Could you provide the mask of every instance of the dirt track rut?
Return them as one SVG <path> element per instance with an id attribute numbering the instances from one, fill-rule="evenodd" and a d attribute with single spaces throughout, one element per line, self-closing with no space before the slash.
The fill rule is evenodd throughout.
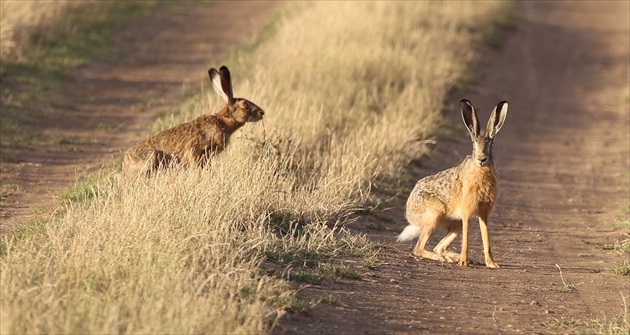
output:
<path id="1" fill-rule="evenodd" d="M 486 50 L 476 69 L 476 85 L 453 98 L 452 122 L 461 123 L 456 103 L 465 96 L 475 104 L 484 125 L 493 106 L 502 99 L 510 100 L 510 107 L 505 125 L 495 141 L 495 155 L 500 177 L 500 195 L 496 210 L 490 217 L 490 234 L 495 259 L 503 268 L 493 271 L 479 266 L 464 268 L 415 259 L 409 255 L 409 246 L 395 243 L 396 230 L 405 226 L 403 209 L 407 194 L 403 194 L 391 205 L 387 220 L 363 216 L 355 226 L 386 245 L 380 257 L 384 264 L 375 270 L 364 272 L 362 281 L 342 280 L 304 289 L 301 297 L 315 300 L 325 294 L 334 293 L 344 304 L 343 308 L 320 304 L 307 316 L 287 315 L 277 333 L 306 334 L 351 333 L 355 334 L 428 333 L 434 334 L 569 333 L 585 329 L 594 318 L 608 321 L 625 312 L 623 298 L 629 303 L 630 283 L 628 277 L 609 273 L 625 256 L 596 248 L 596 244 L 629 238 L 629 231 L 612 229 L 620 208 L 629 204 L 629 69 L 629 2 L 555 2 L 521 2 L 516 7 L 521 19 L 516 32 L 508 33 L 501 52 Z M 410 166 L 417 179 L 455 164 L 471 151 L 469 141 L 462 127 L 461 144 L 438 144 L 436 157 L 428 167 Z M 473 224 L 471 239 L 472 255 L 476 260 L 483 260 L 479 229 Z M 384 232 L 365 229 L 368 222 L 384 225 Z M 560 265 L 564 277 L 575 289 L 564 287 L 556 264 Z M 457 241 L 453 250 L 460 250 Z"/>

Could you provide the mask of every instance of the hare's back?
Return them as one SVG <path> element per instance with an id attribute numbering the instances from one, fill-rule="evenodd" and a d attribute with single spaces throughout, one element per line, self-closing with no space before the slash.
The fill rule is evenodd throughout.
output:
<path id="1" fill-rule="evenodd" d="M 445 206 L 451 202 L 453 195 L 453 190 L 457 188 L 458 182 L 458 175 L 459 167 L 454 167 L 423 178 L 417 182 L 409 197 L 407 206 L 430 205 L 437 206 L 441 204 Z"/>
<path id="2" fill-rule="evenodd" d="M 169 129 L 163 131 L 153 136 L 146 140 L 148 146 L 155 150 L 160 150 L 166 153 L 177 154 L 182 154 L 190 150 L 190 148 L 195 147 L 210 140 L 212 134 L 218 131 L 218 126 L 214 123 L 200 122 L 201 117 L 194 120 L 180 124 Z"/>

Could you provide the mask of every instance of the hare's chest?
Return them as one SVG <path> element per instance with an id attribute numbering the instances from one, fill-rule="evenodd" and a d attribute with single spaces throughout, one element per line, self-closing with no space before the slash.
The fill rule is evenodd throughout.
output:
<path id="1" fill-rule="evenodd" d="M 496 180 L 491 176 L 487 176 L 488 180 L 484 180 L 484 182 L 478 183 L 471 185 L 465 190 L 464 195 L 466 202 L 472 213 L 479 213 L 485 211 L 491 210 L 496 200 Z"/>

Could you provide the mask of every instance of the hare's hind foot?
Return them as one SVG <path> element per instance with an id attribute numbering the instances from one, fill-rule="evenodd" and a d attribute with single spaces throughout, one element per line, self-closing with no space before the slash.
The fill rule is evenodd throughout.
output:
<path id="1" fill-rule="evenodd" d="M 424 259 L 428 259 L 441 262 L 444 263 L 449 262 L 449 260 L 441 255 L 437 253 L 432 251 L 424 250 L 416 251 L 418 250 L 413 250 L 411 255 Z"/>
<path id="2" fill-rule="evenodd" d="M 445 250 L 445 251 L 440 252 L 436 251 L 446 259 L 448 263 L 454 263 L 459 262 L 460 256 L 460 254 L 452 251 Z"/>
<path id="3" fill-rule="evenodd" d="M 500 268 L 500 266 L 492 260 L 486 260 L 486 267 L 489 268 Z"/>

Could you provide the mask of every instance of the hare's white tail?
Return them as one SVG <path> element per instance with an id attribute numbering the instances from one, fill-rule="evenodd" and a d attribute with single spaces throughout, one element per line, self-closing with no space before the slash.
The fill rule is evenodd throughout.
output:
<path id="1" fill-rule="evenodd" d="M 405 242 L 410 241 L 420 236 L 421 232 L 421 231 L 420 227 L 413 225 L 408 225 L 398 237 L 397 240 L 399 242 Z"/>

